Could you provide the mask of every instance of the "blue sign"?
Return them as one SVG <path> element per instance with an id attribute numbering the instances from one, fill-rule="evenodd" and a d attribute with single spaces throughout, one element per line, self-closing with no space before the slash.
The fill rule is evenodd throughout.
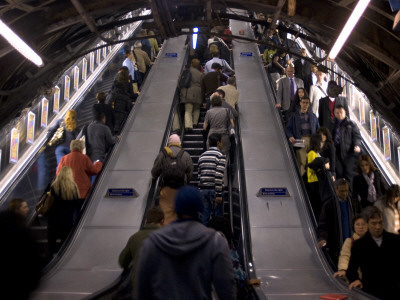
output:
<path id="1" fill-rule="evenodd" d="M 165 56 L 168 57 L 172 57 L 177 58 L 178 56 L 178 54 L 176 53 L 166 53 Z"/>
<path id="2" fill-rule="evenodd" d="M 253 53 L 251 52 L 240 52 L 240 56 L 252 57 L 253 55 Z"/>
<path id="3" fill-rule="evenodd" d="M 137 197 L 137 193 L 135 192 L 133 188 L 110 188 L 109 190 L 108 188 L 107 196 L 110 197 Z"/>
<path id="4" fill-rule="evenodd" d="M 260 189 L 257 195 L 259 197 L 279 196 L 288 196 L 288 193 L 287 188 L 267 188 L 263 187 L 265 188 L 260 188 Z"/>

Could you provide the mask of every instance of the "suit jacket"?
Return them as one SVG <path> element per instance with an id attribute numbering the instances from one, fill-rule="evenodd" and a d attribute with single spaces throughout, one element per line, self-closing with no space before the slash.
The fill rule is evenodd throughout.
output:
<path id="1" fill-rule="evenodd" d="M 285 111 L 289 110 L 290 106 L 291 106 L 290 93 L 290 81 L 288 77 L 283 77 L 285 78 L 281 78 L 278 82 L 277 99 L 277 103 L 282 105 L 282 110 Z M 304 88 L 304 84 L 302 79 L 298 78 L 295 77 L 294 79 L 297 86 L 297 88 Z"/>
<path id="2" fill-rule="evenodd" d="M 318 118 L 319 114 L 319 103 L 320 99 L 326 97 L 327 95 L 325 90 L 324 90 L 326 87 L 326 85 L 322 85 L 318 84 L 318 85 L 312 85 L 310 87 L 309 98 L 310 96 L 310 105 L 312 109 L 312 111 Z M 317 86 L 319 85 L 321 87 L 323 91 Z"/>
<path id="3" fill-rule="evenodd" d="M 333 130 L 334 122 L 334 118 L 331 118 L 330 100 L 329 97 L 324 97 L 319 100 L 319 122 L 321 127 L 326 127 L 331 131 Z M 340 97 L 336 97 L 335 104 L 336 105 L 340 104 L 344 106 L 346 113 L 346 115 L 349 119 L 349 112 L 347 100 L 345 97 L 339 96 Z"/>
<path id="4" fill-rule="evenodd" d="M 359 279 L 358 268 L 361 270 L 362 276 L 363 291 L 371 294 L 377 297 L 385 299 L 398 299 L 400 292 L 400 262 L 398 259 L 398 253 L 400 253 L 400 236 L 384 231 L 383 233 L 381 246 L 379 247 L 368 231 L 362 238 L 354 242 L 351 252 L 351 255 L 346 275 L 349 281 L 352 282 Z"/>
<path id="5" fill-rule="evenodd" d="M 294 63 L 295 73 L 295 77 L 302 79 L 304 83 L 304 86 L 308 93 L 309 89 L 309 88 L 312 83 L 312 80 L 310 83 L 311 69 L 311 65 L 309 61 L 305 60 L 304 59 L 304 64 L 301 63 L 301 58 L 298 58 Z"/>

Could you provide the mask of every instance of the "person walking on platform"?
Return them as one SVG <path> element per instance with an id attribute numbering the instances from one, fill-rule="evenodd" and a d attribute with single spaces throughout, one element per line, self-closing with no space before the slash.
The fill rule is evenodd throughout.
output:
<path id="1" fill-rule="evenodd" d="M 335 119 L 334 127 L 332 136 L 336 149 L 336 174 L 337 178 L 346 178 L 351 184 L 357 159 L 356 155 L 361 152 L 361 137 L 360 132 L 356 124 L 347 117 L 345 107 L 339 104 L 337 104 L 334 109 Z"/>
<path id="2" fill-rule="evenodd" d="M 198 215 L 203 209 L 202 199 L 199 190 L 192 186 L 184 186 L 179 189 L 175 201 L 175 210 L 178 215 L 178 220 L 150 234 L 143 243 L 140 253 L 136 276 L 136 283 L 137 291 L 136 300 L 149 299 L 159 300 L 164 299 L 189 299 L 193 300 L 212 299 L 212 288 L 216 293 L 219 300 L 235 300 L 235 280 L 228 245 L 224 237 L 212 229 L 206 227 L 198 221 Z"/>
<path id="3" fill-rule="evenodd" d="M 344 108 L 346 116 L 349 117 L 349 110 L 347 100 L 345 97 L 339 96 L 342 92 L 343 88 L 334 81 L 329 81 L 327 88 L 327 96 L 319 100 L 318 115 L 320 126 L 326 127 L 331 131 L 333 130 L 335 121 L 334 109 L 336 105 L 340 105 Z"/>
<path id="4" fill-rule="evenodd" d="M 297 140 L 302 139 L 304 142 L 304 147 L 300 148 L 296 150 L 296 157 L 300 172 L 301 177 L 304 173 L 306 164 L 307 157 L 307 153 L 310 143 L 310 139 L 311 135 L 315 133 L 319 127 L 318 119 L 313 112 L 309 110 L 310 100 L 308 97 L 303 97 L 300 102 L 300 110 L 296 111 L 290 118 L 287 124 L 286 129 L 286 134 L 288 138 L 290 143 L 294 144 Z"/>
<path id="5" fill-rule="evenodd" d="M 79 191 L 79 198 L 84 200 L 89 192 L 91 186 L 90 177 L 88 176 L 97 175 L 101 171 L 102 165 L 101 161 L 97 161 L 93 164 L 89 157 L 81 152 L 85 147 L 85 143 L 80 140 L 72 140 L 70 148 L 71 152 L 63 157 L 60 162 L 57 169 L 56 175 L 58 175 L 62 168 L 62 167 L 67 166 L 71 167 L 73 171 L 74 179 L 78 187 Z"/>
<path id="6" fill-rule="evenodd" d="M 223 143 L 221 134 L 217 133 L 212 133 L 209 137 L 209 149 L 200 156 L 198 164 L 199 189 L 203 199 L 204 208 L 201 215 L 201 221 L 204 225 L 208 224 L 210 217 L 221 216 L 223 215 L 223 204 L 222 200 L 224 181 L 224 175 L 226 164 L 226 156 L 222 153 Z"/>
<path id="7" fill-rule="evenodd" d="M 125 270 L 131 268 L 130 274 L 131 282 L 132 294 L 135 295 L 136 287 L 135 289 L 136 271 L 139 259 L 139 255 L 141 247 L 145 239 L 153 232 L 163 226 L 164 214 L 160 207 L 152 207 L 147 211 L 146 216 L 146 223 L 144 227 L 130 237 L 125 247 L 122 251 L 119 256 L 119 265 Z"/>
<path id="8" fill-rule="evenodd" d="M 200 65 L 200 61 L 197 59 L 193 59 L 191 62 L 190 71 L 191 75 L 190 86 L 186 88 L 182 88 L 180 94 L 180 100 L 185 106 L 185 114 L 184 119 L 185 125 L 185 131 L 190 132 L 194 126 L 197 126 L 200 114 L 200 106 L 202 102 L 202 89 L 201 85 L 203 78 L 203 74 L 197 69 Z"/>
<path id="9" fill-rule="evenodd" d="M 168 146 L 162 149 L 155 160 L 151 173 L 154 180 L 160 177 L 160 199 L 159 204 L 164 213 L 165 217 L 164 223 L 168 224 L 176 219 L 176 214 L 174 211 L 174 200 L 179 187 L 189 183 L 192 177 L 193 171 L 193 163 L 189 153 L 182 149 L 180 138 L 177 134 L 172 134 L 168 140 Z"/>
<path id="10" fill-rule="evenodd" d="M 302 80 L 294 77 L 294 69 L 291 65 L 286 68 L 286 73 L 287 77 L 282 78 L 278 81 L 277 98 L 277 104 L 274 106 L 277 108 L 281 108 L 286 123 L 290 118 L 290 108 L 294 106 L 293 102 L 294 100 L 295 93 L 298 88 L 304 88 L 304 84 Z"/>
<path id="11" fill-rule="evenodd" d="M 93 116 L 96 116 L 96 113 L 101 112 L 103 112 L 105 116 L 105 125 L 109 127 L 111 131 L 111 133 L 115 133 L 114 132 L 115 121 L 114 112 L 111 106 L 105 103 L 106 99 L 106 93 L 102 92 L 98 92 L 96 96 L 98 103 L 93 106 Z"/>
<path id="12" fill-rule="evenodd" d="M 222 73 L 222 66 L 218 63 L 213 63 L 211 67 L 211 71 L 203 77 L 202 81 L 203 103 L 206 103 L 207 108 L 209 108 L 210 104 L 210 97 L 213 92 L 220 86 L 227 81 L 228 78 Z"/>

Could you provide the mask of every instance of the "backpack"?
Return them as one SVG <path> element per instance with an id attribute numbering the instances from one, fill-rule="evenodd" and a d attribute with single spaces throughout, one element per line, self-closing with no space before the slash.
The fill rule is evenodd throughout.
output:
<path id="1" fill-rule="evenodd" d="M 178 82 L 178 87 L 182 89 L 183 88 L 189 88 L 191 84 L 192 75 L 190 71 L 190 69 L 185 69 L 182 73 L 180 77 L 179 84 Z"/>
<path id="2" fill-rule="evenodd" d="M 160 177 L 161 181 L 161 186 L 167 185 L 173 188 L 178 188 L 178 187 L 187 183 L 186 175 L 183 166 L 180 162 L 185 151 L 182 148 L 174 158 L 168 155 L 165 149 L 162 149 L 162 154 L 163 152 L 164 158 L 162 164 Z"/>
<path id="3" fill-rule="evenodd" d="M 78 139 L 84 141 L 85 145 L 85 147 L 82 153 L 88 155 L 89 157 L 90 153 L 90 147 L 87 134 L 88 125 L 84 125 L 79 134 L 78 135 Z"/>

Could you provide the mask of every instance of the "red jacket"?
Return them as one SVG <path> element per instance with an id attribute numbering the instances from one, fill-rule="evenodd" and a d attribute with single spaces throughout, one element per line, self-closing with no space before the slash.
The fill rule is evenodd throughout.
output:
<path id="1" fill-rule="evenodd" d="M 72 151 L 72 152 L 62 157 L 62 158 L 57 168 L 57 176 L 62 167 L 67 166 L 71 167 L 73 171 L 74 180 L 78 187 L 81 199 L 85 199 L 91 187 L 90 176 L 95 175 L 99 173 L 102 167 L 102 163 L 99 161 L 94 164 L 92 162 L 88 156 L 83 154 L 79 151 Z"/>

